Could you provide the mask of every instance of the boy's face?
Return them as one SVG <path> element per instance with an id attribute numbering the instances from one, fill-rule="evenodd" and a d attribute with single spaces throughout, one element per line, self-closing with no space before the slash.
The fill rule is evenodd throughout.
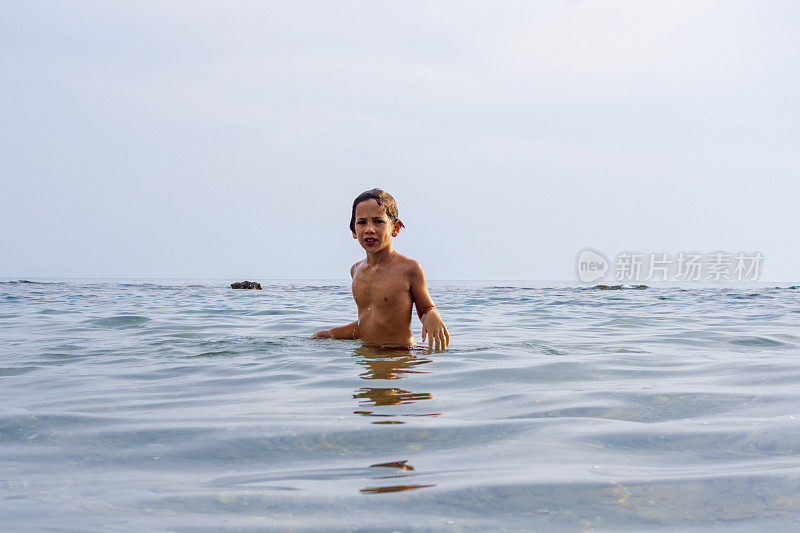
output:
<path id="1" fill-rule="evenodd" d="M 383 207 L 379 205 L 375 199 L 369 199 L 358 204 L 355 211 L 355 228 L 356 232 L 352 235 L 367 252 L 377 252 L 391 245 L 391 239 L 399 233 L 400 223 L 392 224 Z"/>

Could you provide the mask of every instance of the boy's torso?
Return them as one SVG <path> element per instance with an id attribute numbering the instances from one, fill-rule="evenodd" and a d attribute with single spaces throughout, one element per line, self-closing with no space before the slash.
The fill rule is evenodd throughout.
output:
<path id="1" fill-rule="evenodd" d="M 411 315 L 413 300 L 407 266 L 408 259 L 398 254 L 392 260 L 383 264 L 370 266 L 363 261 L 355 265 L 352 286 L 352 292 L 358 308 L 358 323 L 361 339 L 365 342 L 410 345 L 414 343 L 410 328 Z"/>

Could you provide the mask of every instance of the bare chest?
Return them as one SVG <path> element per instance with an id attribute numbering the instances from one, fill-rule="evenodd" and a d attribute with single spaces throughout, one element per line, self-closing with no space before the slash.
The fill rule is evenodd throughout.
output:
<path id="1" fill-rule="evenodd" d="M 381 271 L 362 268 L 355 273 L 352 284 L 352 293 L 359 308 L 370 307 L 394 306 L 411 302 L 410 282 L 398 272 L 391 269 Z"/>

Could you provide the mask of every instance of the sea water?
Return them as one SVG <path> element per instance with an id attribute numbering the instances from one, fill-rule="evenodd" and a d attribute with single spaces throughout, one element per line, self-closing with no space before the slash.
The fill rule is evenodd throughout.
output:
<path id="1" fill-rule="evenodd" d="M 431 282 L 431 292 L 452 335 L 449 350 L 380 351 L 352 341 L 310 339 L 312 332 L 356 319 L 347 281 L 262 281 L 263 290 L 231 290 L 226 280 L 69 280 L 54 283 L 0 283 L 0 516 L 4 530 L 144 531 L 260 530 L 451 531 L 493 530 L 794 529 L 800 527 L 800 290 L 767 285 L 589 288 L 567 283 L 479 282 Z M 419 340 L 420 324 L 414 317 L 413 330 Z"/>

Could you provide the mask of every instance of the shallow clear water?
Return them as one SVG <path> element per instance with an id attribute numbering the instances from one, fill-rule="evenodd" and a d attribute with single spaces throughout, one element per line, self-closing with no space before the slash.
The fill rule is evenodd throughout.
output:
<path id="1" fill-rule="evenodd" d="M 430 285 L 454 341 L 447 352 L 380 352 L 355 342 L 308 339 L 315 330 L 354 320 L 354 305 L 346 282 L 262 281 L 264 291 L 234 291 L 222 281 L 132 281 L 126 282 L 0 283 L 0 513 L 5 528 L 74 530 L 201 529 L 472 530 L 562 529 L 566 530 L 775 528 L 800 526 L 800 290 L 759 285 L 606 290 L 546 283 L 444 282 Z"/>

